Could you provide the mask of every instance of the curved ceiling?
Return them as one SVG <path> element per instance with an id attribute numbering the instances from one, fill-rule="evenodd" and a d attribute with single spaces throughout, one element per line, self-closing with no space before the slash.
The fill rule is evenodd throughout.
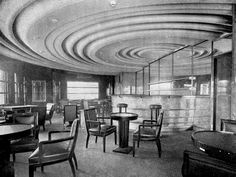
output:
<path id="1" fill-rule="evenodd" d="M 232 6 L 233 0 L 207 0 L 203 1 L 195 0 L 107 0 L 23 0 L 19 1 L 11 0 L 1 0 L 0 5 L 0 55 L 34 64 L 52 68 L 78 72 L 104 74 L 114 75 L 120 72 L 133 72 L 139 70 L 152 61 L 164 55 L 187 45 L 193 45 L 204 40 L 213 40 L 220 37 L 224 34 L 232 32 Z M 199 60 L 210 54 L 210 46 L 204 45 L 198 45 L 193 55 L 195 60 Z M 185 62 L 183 58 L 187 58 L 191 57 L 187 49 L 183 54 L 188 57 L 178 56 L 177 64 L 181 65 Z"/>

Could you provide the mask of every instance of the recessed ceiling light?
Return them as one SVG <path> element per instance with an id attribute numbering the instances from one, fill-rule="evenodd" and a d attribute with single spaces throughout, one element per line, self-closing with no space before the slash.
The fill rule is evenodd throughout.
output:
<path id="1" fill-rule="evenodd" d="M 111 0 L 110 3 L 110 4 L 112 7 L 116 6 L 117 2 L 115 0 Z"/>
<path id="2" fill-rule="evenodd" d="M 53 18 L 50 20 L 54 23 L 57 23 L 59 20 L 55 18 Z"/>

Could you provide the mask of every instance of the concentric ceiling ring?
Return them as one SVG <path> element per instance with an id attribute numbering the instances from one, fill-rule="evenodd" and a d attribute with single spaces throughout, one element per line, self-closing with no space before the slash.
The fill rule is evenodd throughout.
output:
<path id="1" fill-rule="evenodd" d="M 193 45 L 204 40 L 214 40 L 223 34 L 232 32 L 232 7 L 229 3 L 236 3 L 233 1 L 228 1 L 224 0 L 220 2 L 216 0 L 213 4 L 210 0 L 203 3 L 193 0 L 189 1 L 183 0 L 162 1 L 152 0 L 135 0 L 131 3 L 127 0 L 119 0 L 115 6 L 111 6 L 108 0 L 88 0 L 84 1 L 72 0 L 44 0 L 40 1 L 32 0 L 23 0 L 17 3 L 12 0 L 0 2 L 0 29 L 1 27 L 0 51 L 2 55 L 35 64 L 53 68 L 80 72 L 115 75 L 120 72 L 133 72 L 139 70 L 154 60 L 159 58 L 168 53 L 186 45 Z M 186 49 L 176 55 L 175 66 L 188 66 L 192 57 L 196 65 L 199 64 L 199 67 L 209 62 L 210 51 L 211 49 L 209 45 L 200 45 L 195 47 L 193 53 L 190 49 Z"/>

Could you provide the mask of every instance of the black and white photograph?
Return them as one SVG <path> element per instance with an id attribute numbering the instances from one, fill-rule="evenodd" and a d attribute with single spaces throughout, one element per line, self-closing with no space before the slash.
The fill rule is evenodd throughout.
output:
<path id="1" fill-rule="evenodd" d="M 0 177 L 236 177 L 236 0 L 0 0 Z"/>

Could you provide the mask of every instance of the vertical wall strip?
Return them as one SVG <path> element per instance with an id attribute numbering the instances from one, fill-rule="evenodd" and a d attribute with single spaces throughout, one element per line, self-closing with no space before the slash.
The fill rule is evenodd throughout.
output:
<path id="1" fill-rule="evenodd" d="M 214 43 L 212 40 L 211 45 L 211 94 L 212 106 L 212 110 L 211 108 L 212 112 L 211 114 L 212 122 L 212 130 L 215 131 L 216 129 L 216 104 L 217 88 L 216 82 L 217 76 L 216 78 L 217 74 L 217 60 L 214 59 L 213 48 L 214 50 Z"/>
<path id="2" fill-rule="evenodd" d="M 148 95 L 150 96 L 151 95 L 150 92 L 150 86 L 151 78 L 151 74 L 150 63 L 148 66 Z"/>
<path id="3" fill-rule="evenodd" d="M 144 66 L 143 69 L 143 96 L 145 92 L 145 87 L 144 78 L 145 77 L 144 73 L 145 75 L 144 70 Z"/>
<path id="4" fill-rule="evenodd" d="M 135 94 L 137 94 L 137 72 L 135 72 Z"/>

